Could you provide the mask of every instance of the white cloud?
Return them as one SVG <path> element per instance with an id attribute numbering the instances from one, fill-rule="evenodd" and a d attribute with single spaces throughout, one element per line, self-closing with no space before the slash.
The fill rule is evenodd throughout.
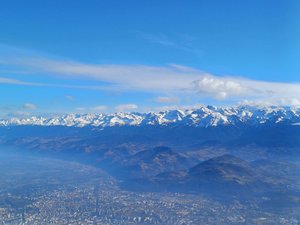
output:
<path id="1" fill-rule="evenodd" d="M 155 100 L 156 102 L 161 103 L 175 103 L 179 102 L 179 98 L 177 97 L 157 97 Z"/>
<path id="2" fill-rule="evenodd" d="M 190 35 L 185 34 L 173 37 L 172 38 L 165 34 L 159 33 L 161 34 L 152 34 L 141 32 L 139 32 L 140 36 L 146 40 L 150 42 L 158 44 L 167 47 L 175 49 L 189 52 L 203 55 L 203 51 L 198 49 L 192 44 L 197 38 L 194 37 Z"/>
<path id="3" fill-rule="evenodd" d="M 23 118 L 28 117 L 33 115 L 27 111 L 22 111 L 18 110 L 20 111 L 15 111 L 9 112 L 2 117 L 5 118 Z"/>
<path id="4" fill-rule="evenodd" d="M 294 97 L 300 95 L 300 84 L 265 82 L 237 77 L 225 77 L 212 75 L 192 68 L 176 65 L 171 65 L 163 67 L 159 67 L 139 65 L 92 65 L 79 63 L 68 61 L 58 61 L 46 59 L 28 59 L 20 61 L 20 64 L 27 68 L 34 70 L 41 73 L 43 72 L 49 76 L 56 76 L 57 78 L 74 79 L 88 79 L 106 83 L 104 86 L 85 86 L 63 85 L 54 85 L 55 87 L 103 90 L 140 91 L 181 95 L 185 93 L 196 94 L 197 92 L 199 98 L 204 97 L 213 98 L 219 100 L 225 100 L 233 98 L 270 96 L 281 95 L 284 97 Z M 32 85 L 43 85 L 34 83 L 12 80 L 17 84 Z M 13 82 L 4 78 L 3 82 Z M 50 83 L 48 86 L 52 86 Z"/>
<path id="5" fill-rule="evenodd" d="M 77 111 L 80 113 L 102 113 L 107 111 L 108 110 L 108 106 L 104 105 L 96 105 L 98 106 L 88 107 L 77 107 L 76 110 Z"/>
<path id="6" fill-rule="evenodd" d="M 26 103 L 22 105 L 8 105 L 0 106 L 0 119 L 6 118 L 19 117 L 28 117 L 33 115 L 33 113 L 36 113 L 37 106 L 35 104 L 31 103 Z"/>
<path id="7" fill-rule="evenodd" d="M 76 111 L 81 112 L 87 111 L 86 110 L 86 108 L 84 107 L 78 107 L 77 106 Z"/>
<path id="8" fill-rule="evenodd" d="M 240 102 L 239 104 L 242 105 L 263 106 L 276 106 L 274 105 L 281 106 L 289 106 L 300 107 L 300 98 L 273 98 L 269 99 L 262 99 L 250 100 L 246 99 Z"/>
<path id="9" fill-rule="evenodd" d="M 4 77 L 0 77 L 0 84 L 8 84 L 17 85 L 32 86 L 39 86 L 39 84 L 38 83 L 26 82 L 15 79 L 8 78 Z"/>
<path id="10" fill-rule="evenodd" d="M 138 109 L 138 106 L 135 104 L 123 104 L 119 105 L 115 107 L 116 111 L 120 112 L 124 112 L 131 111 Z"/>
<path id="11" fill-rule="evenodd" d="M 78 85 L 59 84 L 43 83 L 33 82 L 29 82 L 16 79 L 12 79 L 5 77 L 0 77 L 0 84 L 18 85 L 23 86 L 33 86 L 42 87 L 61 88 L 76 89 L 89 90 L 93 90 L 110 91 L 115 90 L 116 87 L 112 86 L 110 87 L 98 86 L 94 86 L 88 85 L 90 86 Z"/>
<path id="12" fill-rule="evenodd" d="M 250 87 L 246 84 L 237 79 L 220 77 L 217 77 L 210 75 L 206 76 L 204 76 L 201 78 L 197 80 L 193 81 L 193 85 L 196 91 L 201 95 L 205 95 L 219 100 L 223 100 L 232 97 L 242 96 L 256 93 L 260 91 Z"/>
<path id="13" fill-rule="evenodd" d="M 91 109 L 96 112 L 102 112 L 107 111 L 108 107 L 104 105 L 100 105 L 96 106 L 91 108 Z"/>
<path id="14" fill-rule="evenodd" d="M 194 81 L 193 84 L 194 89 L 200 96 L 204 97 L 208 97 L 223 101 L 226 100 L 235 100 L 239 101 L 248 99 L 248 100 L 256 102 L 269 102 L 274 105 L 293 105 L 297 104 L 297 97 L 300 96 L 300 83 L 285 83 L 267 82 L 255 80 L 247 79 L 239 77 L 221 77 L 209 75 L 205 75 L 200 79 Z"/>
<path id="15" fill-rule="evenodd" d="M 140 36 L 145 39 L 151 42 L 159 44 L 166 46 L 177 47 L 178 45 L 178 44 L 170 39 L 167 35 L 163 34 L 159 34 L 155 35 L 151 34 L 147 34 L 142 32 L 140 32 Z"/>
<path id="16" fill-rule="evenodd" d="M 25 103 L 22 107 L 23 109 L 28 110 L 35 110 L 37 108 L 35 104 L 31 103 Z"/>
<path id="17" fill-rule="evenodd" d="M 42 86 L 51 87 L 66 88 L 89 89 L 105 91 L 137 91 L 154 93 L 159 96 L 168 95 L 174 96 L 174 99 L 163 97 L 157 97 L 157 101 L 166 103 L 175 102 L 175 98 L 182 98 L 186 96 L 190 96 L 195 99 L 211 98 L 220 101 L 234 101 L 239 102 L 246 99 L 254 101 L 265 100 L 278 103 L 286 102 L 288 104 L 298 104 L 297 96 L 300 96 L 300 83 L 267 82 L 239 77 L 219 76 L 214 75 L 191 68 L 179 65 L 157 66 L 135 65 L 116 65 L 88 64 L 67 60 L 58 60 L 48 57 L 41 57 L 34 54 L 21 52 L 13 57 L 0 56 L 0 63 L 13 68 L 17 67 L 26 73 L 22 75 L 25 81 L 8 78 L 4 77 L 0 77 L 0 83 L 19 85 Z M 38 83 L 26 81 L 33 78 L 34 74 L 53 77 L 63 82 L 75 80 L 92 80 L 95 85 L 50 84 L 48 83 Z"/>
<path id="18" fill-rule="evenodd" d="M 70 95 L 65 95 L 65 98 L 69 101 L 73 101 L 74 100 L 74 96 Z"/>
<path id="19" fill-rule="evenodd" d="M 59 61 L 47 59 L 36 58 L 34 59 L 25 59 L 18 61 L 18 65 L 30 70 L 34 73 L 42 73 L 59 78 L 70 79 L 87 79 L 105 82 L 112 88 L 120 90 L 144 90 L 150 92 L 154 92 L 158 91 L 162 92 L 175 91 L 179 91 L 184 88 L 188 88 L 193 80 L 200 76 L 200 72 L 193 72 L 189 69 L 172 65 L 164 67 L 157 67 L 141 65 L 95 65 L 85 64 L 69 61 Z"/>

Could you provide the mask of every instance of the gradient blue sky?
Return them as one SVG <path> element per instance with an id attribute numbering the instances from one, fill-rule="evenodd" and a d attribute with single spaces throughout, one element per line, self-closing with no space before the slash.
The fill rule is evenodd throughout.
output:
<path id="1" fill-rule="evenodd" d="M 209 1 L 195 0 L 180 1 L 172 0 L 153 0 L 149 1 L 135 0 L 91 0 L 87 1 L 51 0 L 35 1 L 31 0 L 1 1 L 0 14 L 0 117 L 36 114 L 82 112 L 142 111 L 195 106 L 201 104 L 212 104 L 223 105 L 245 103 L 300 105 L 300 65 L 298 61 L 300 57 L 300 2 L 288 0 L 213 0 Z"/>

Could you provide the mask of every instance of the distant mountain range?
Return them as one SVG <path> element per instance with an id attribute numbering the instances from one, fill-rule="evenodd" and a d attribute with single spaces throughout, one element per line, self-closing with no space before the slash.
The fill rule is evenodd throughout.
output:
<path id="1" fill-rule="evenodd" d="M 0 126 L 32 125 L 39 126 L 65 126 L 84 127 L 88 126 L 104 128 L 104 127 L 125 126 L 146 126 L 150 125 L 173 126 L 209 127 L 223 125 L 242 125 L 244 124 L 254 126 L 261 124 L 283 124 L 300 125 L 300 108 L 294 107 L 259 107 L 249 106 L 223 107 L 207 106 L 192 110 L 170 110 L 156 113 L 152 112 L 146 113 L 136 113 L 138 112 L 126 113 L 123 112 L 111 114 L 68 114 L 60 116 L 46 117 L 40 117 L 34 116 L 27 118 L 22 118 L 0 119 Z"/>
<path id="2" fill-rule="evenodd" d="M 253 107 L 249 106 L 229 107 L 218 107 L 208 106 L 192 110 L 172 110 L 156 113 L 126 113 L 104 114 L 71 114 L 49 118 L 41 117 L 34 117 L 22 119 L 16 119 L 0 120 L 0 146 L 9 146 L 17 152 L 35 154 L 39 156 L 56 158 L 83 163 L 101 168 L 117 179 L 120 186 L 126 189 L 140 191 L 170 191 L 186 193 L 199 193 L 211 196 L 232 197 L 257 195 L 263 198 L 267 192 L 269 197 L 281 196 L 285 199 L 288 192 L 290 196 L 299 195 L 300 157 L 300 108 L 286 107 Z"/>

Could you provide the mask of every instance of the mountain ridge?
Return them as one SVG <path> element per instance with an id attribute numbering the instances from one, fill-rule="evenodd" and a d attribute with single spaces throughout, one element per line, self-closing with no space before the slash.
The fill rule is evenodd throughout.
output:
<path id="1" fill-rule="evenodd" d="M 273 124 L 280 123 L 287 123 L 293 125 L 300 125 L 300 108 L 294 107 L 282 107 L 276 106 L 262 107 L 248 106 L 224 107 L 206 106 L 188 110 L 172 110 L 162 111 L 157 113 L 153 112 L 144 113 L 134 112 L 129 113 L 121 112 L 110 114 L 97 113 L 89 114 L 76 114 L 72 113 L 59 116 L 45 117 L 34 116 L 26 118 L 22 118 L 0 119 L 0 126 L 14 126 L 23 125 L 46 126 L 66 126 L 83 127 L 88 126 L 104 128 L 104 127 L 123 126 L 146 126 L 151 125 L 174 126 L 181 126 L 183 125 L 199 127 L 210 127 L 222 125 L 237 125 L 244 124 L 256 126 L 256 125 L 269 123 Z"/>

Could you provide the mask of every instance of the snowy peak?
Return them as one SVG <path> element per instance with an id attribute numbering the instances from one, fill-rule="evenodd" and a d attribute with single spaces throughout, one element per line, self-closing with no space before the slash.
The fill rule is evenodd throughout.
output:
<path id="1" fill-rule="evenodd" d="M 269 123 L 277 123 L 300 124 L 300 108 L 284 107 L 256 107 L 250 106 L 228 107 L 222 107 L 208 106 L 206 107 L 202 107 L 192 110 L 170 110 L 156 113 L 152 112 L 146 113 L 126 113 L 122 112 L 111 114 L 69 114 L 61 116 L 45 117 L 39 117 L 35 116 L 28 118 L 21 118 L 4 119 L 0 120 L 0 126 L 32 125 L 41 126 L 67 126 L 82 127 L 87 126 L 102 127 L 125 126 L 137 126 L 154 125 L 175 126 L 182 125 L 200 127 L 204 127 L 224 125 L 237 125 L 241 124 L 254 125 Z"/>

